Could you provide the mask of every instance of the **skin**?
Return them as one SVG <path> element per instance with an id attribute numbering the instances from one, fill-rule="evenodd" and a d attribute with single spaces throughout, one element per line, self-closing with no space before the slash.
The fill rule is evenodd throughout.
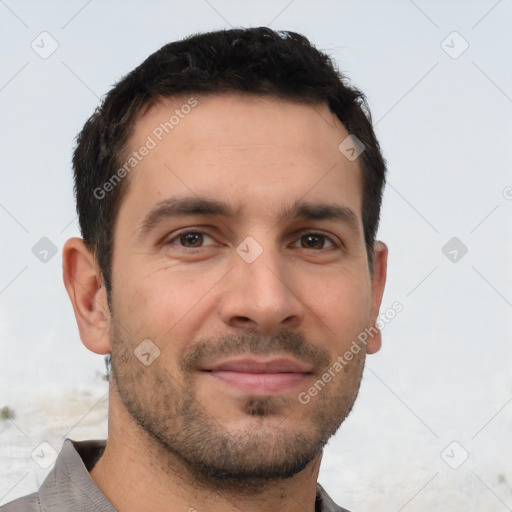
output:
<path id="1" fill-rule="evenodd" d="M 337 148 L 349 133 L 325 105 L 302 105 L 274 98 L 226 94 L 198 97 L 199 104 L 134 168 L 115 225 L 112 283 L 112 312 L 108 310 L 106 294 L 98 264 L 79 238 L 68 239 L 63 250 L 64 281 L 74 309 L 82 341 L 89 350 L 99 354 L 112 353 L 113 368 L 110 385 L 108 441 L 104 454 L 92 470 L 90 476 L 115 507 L 120 511 L 237 510 L 314 511 L 316 486 L 323 445 L 350 412 L 358 391 L 366 355 L 380 350 L 381 333 L 371 337 L 360 352 L 307 404 L 299 402 L 298 393 L 308 390 L 365 329 L 375 325 L 386 281 L 387 247 L 381 241 L 376 243 L 373 278 L 369 271 L 361 218 L 362 176 L 358 160 L 349 161 Z M 310 373 L 301 377 L 296 385 L 279 392 L 268 392 L 260 387 L 253 392 L 226 384 L 201 369 L 222 357 L 237 353 L 269 358 L 279 354 L 309 365 Z M 141 228 L 145 216 L 161 201 L 172 196 L 198 196 L 225 201 L 241 211 L 238 219 L 192 215 L 165 219 L 144 235 Z M 281 217 L 281 208 L 297 200 L 334 203 L 354 211 L 356 226 L 333 219 L 311 220 Z M 168 99 L 153 106 L 138 119 L 129 144 L 132 150 L 138 149 L 157 126 L 184 103 Z M 132 351 L 147 338 L 160 350 L 160 355 L 146 367 Z M 250 264 L 235 250 L 250 235 L 264 251 Z M 219 468 L 228 476 L 224 479 L 213 476 Z M 198 236 L 180 238 L 188 230 Z M 309 234 L 319 236 L 307 244 Z"/>

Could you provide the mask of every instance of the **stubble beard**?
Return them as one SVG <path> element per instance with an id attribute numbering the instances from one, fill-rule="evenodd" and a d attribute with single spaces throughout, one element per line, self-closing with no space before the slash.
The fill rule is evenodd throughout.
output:
<path id="1" fill-rule="evenodd" d="M 364 355 L 351 361 L 351 365 L 344 368 L 345 375 L 340 375 L 311 399 L 307 424 L 294 422 L 294 412 L 303 407 L 294 395 L 291 399 L 276 396 L 244 398 L 239 404 L 242 414 L 250 420 L 244 429 L 228 430 L 209 411 L 208 404 L 202 404 L 196 397 L 196 374 L 190 370 L 202 358 L 221 353 L 267 353 L 284 352 L 302 358 L 307 357 L 323 368 L 330 364 L 330 357 L 324 349 L 311 346 L 302 335 L 283 331 L 268 340 L 255 335 L 245 334 L 199 343 L 179 362 L 183 377 L 181 383 L 164 367 L 161 356 L 149 366 L 144 366 L 132 353 L 136 345 L 120 337 L 114 321 L 111 336 L 112 380 L 124 406 L 137 425 L 141 427 L 150 452 L 154 454 L 161 468 L 168 472 L 186 472 L 195 484 L 217 490 L 248 493 L 256 493 L 280 480 L 289 478 L 303 470 L 319 453 L 351 411 L 358 392 L 364 365 Z"/>

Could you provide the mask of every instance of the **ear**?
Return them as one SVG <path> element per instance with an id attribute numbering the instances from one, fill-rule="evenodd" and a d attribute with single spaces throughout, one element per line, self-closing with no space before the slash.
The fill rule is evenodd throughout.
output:
<path id="1" fill-rule="evenodd" d="M 83 239 L 74 237 L 66 241 L 63 250 L 63 278 L 66 289 L 72 303 L 81 339 L 84 345 L 93 352 L 99 354 L 108 354 L 110 350 L 109 330 L 110 320 L 106 291 L 101 272 L 92 253 L 85 245 Z"/>
<path id="2" fill-rule="evenodd" d="M 382 242 L 376 241 L 374 249 L 374 261 L 372 282 L 371 286 L 372 292 L 371 302 L 370 325 L 373 333 L 375 328 L 378 332 L 367 341 L 366 349 L 367 354 L 372 354 L 380 350 L 382 343 L 381 331 L 377 328 L 376 323 L 383 295 L 386 280 L 387 270 L 388 247 Z"/>

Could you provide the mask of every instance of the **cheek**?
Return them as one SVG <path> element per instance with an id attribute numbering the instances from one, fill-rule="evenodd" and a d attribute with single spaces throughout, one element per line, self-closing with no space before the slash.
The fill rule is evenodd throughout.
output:
<path id="1" fill-rule="evenodd" d="M 118 289 L 118 302 L 124 315 L 133 323 L 140 322 L 148 327 L 153 326 L 157 327 L 159 322 L 165 323 L 170 328 L 174 319 L 181 317 L 189 301 L 189 297 L 194 284 L 181 276 L 179 272 L 172 272 L 172 278 L 170 278 L 171 271 L 163 270 L 139 272 L 134 268 L 123 276 Z"/>
<path id="2" fill-rule="evenodd" d="M 343 271 L 325 275 L 320 279 L 306 279 L 302 284 L 301 298 L 307 306 L 321 322 L 326 330 L 330 330 L 330 334 L 335 336 L 338 343 L 359 332 L 368 326 L 370 320 L 371 304 L 371 290 L 368 278 L 362 273 Z"/>
<path id="3" fill-rule="evenodd" d="M 160 348 L 163 357 L 170 358 L 181 351 L 183 347 L 200 325 L 205 306 L 207 302 L 205 298 L 215 282 L 208 279 L 198 279 L 198 274 L 174 269 L 160 269 L 155 271 L 144 274 L 129 273 L 123 282 L 118 294 L 115 311 L 117 320 L 125 324 L 132 338 L 143 339 L 149 338 Z"/>

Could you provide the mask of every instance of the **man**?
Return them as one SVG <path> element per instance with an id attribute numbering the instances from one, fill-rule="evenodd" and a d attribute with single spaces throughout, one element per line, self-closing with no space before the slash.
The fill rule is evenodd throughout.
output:
<path id="1" fill-rule="evenodd" d="M 382 338 L 376 325 L 386 277 L 387 247 L 376 239 L 386 169 L 362 94 L 347 85 L 330 60 L 299 34 L 254 27 L 201 34 L 162 47 L 114 86 L 80 133 L 73 159 L 78 215 L 83 238 L 68 239 L 63 250 L 64 282 L 74 309 L 82 342 L 92 352 L 111 355 L 108 441 L 66 441 L 54 467 L 38 492 L 1 507 L 2 512 L 46 510 L 139 511 L 340 511 L 317 482 L 323 447 L 348 415 L 357 396 L 366 356 L 379 350 Z"/>

